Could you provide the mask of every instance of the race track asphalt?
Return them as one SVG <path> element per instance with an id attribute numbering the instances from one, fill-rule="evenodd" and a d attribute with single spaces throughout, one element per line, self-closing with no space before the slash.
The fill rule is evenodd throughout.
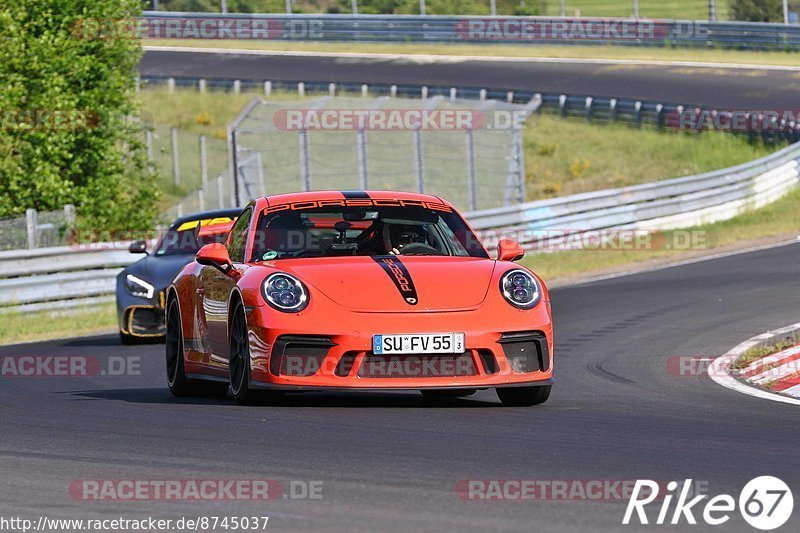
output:
<path id="1" fill-rule="evenodd" d="M 636 98 L 656 101 L 713 106 L 731 110 L 784 110 L 797 108 L 798 71 L 651 65 L 606 64 L 571 62 L 536 62 L 478 61 L 466 59 L 404 59 L 263 55 L 175 51 L 146 51 L 140 66 L 140 74 L 147 76 L 157 76 L 259 80 L 339 82 L 429 85 L 565 93 L 581 95 Z"/>
<path id="2" fill-rule="evenodd" d="M 552 295 L 556 327 L 556 383 L 549 403 L 535 408 L 502 408 L 492 391 L 482 391 L 467 400 L 424 401 L 418 393 L 370 394 L 317 393 L 291 397 L 285 406 L 240 407 L 230 399 L 175 400 L 166 389 L 162 345 L 120 346 L 115 335 L 0 347 L 0 355 L 78 355 L 141 359 L 141 375 L 58 378 L 0 377 L 0 515 L 30 517 L 147 517 L 270 515 L 270 531 L 609 531 L 645 529 L 620 526 L 626 503 L 618 501 L 464 501 L 455 494 L 456 483 L 469 479 L 622 480 L 649 478 L 663 482 L 688 478 L 707 482 L 710 494 L 729 493 L 737 497 L 745 482 L 758 475 L 776 475 L 800 491 L 800 412 L 795 407 L 737 394 L 703 377 L 674 375 L 666 369 L 670 356 L 717 356 L 751 336 L 798 320 L 800 303 L 800 243 L 554 290 Z M 258 479 L 323 481 L 322 500 L 230 501 L 213 502 L 83 501 L 69 496 L 69 484 L 82 479 Z M 752 531 L 736 513 L 719 531 Z M 670 531 L 703 531 L 711 528 L 683 524 Z"/>

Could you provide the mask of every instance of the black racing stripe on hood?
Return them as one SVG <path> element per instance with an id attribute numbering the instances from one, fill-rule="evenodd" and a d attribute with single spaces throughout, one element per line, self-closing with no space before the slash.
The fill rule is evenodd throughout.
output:
<path id="1" fill-rule="evenodd" d="M 412 279 L 407 269 L 398 257 L 390 254 L 385 256 L 373 256 L 373 260 L 380 265 L 392 281 L 405 301 L 410 305 L 416 305 L 418 302 L 418 296 Z"/>
<path id="2" fill-rule="evenodd" d="M 343 196 L 347 199 L 368 199 L 371 197 L 364 191 L 340 191 Z"/>

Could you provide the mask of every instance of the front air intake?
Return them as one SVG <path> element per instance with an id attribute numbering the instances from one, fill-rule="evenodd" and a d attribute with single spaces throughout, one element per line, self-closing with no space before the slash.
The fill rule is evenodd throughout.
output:
<path id="1" fill-rule="evenodd" d="M 547 370 L 550 365 L 547 339 L 543 333 L 535 331 L 521 332 L 504 333 L 498 341 L 502 346 L 505 356 L 514 372 L 522 373 Z"/>

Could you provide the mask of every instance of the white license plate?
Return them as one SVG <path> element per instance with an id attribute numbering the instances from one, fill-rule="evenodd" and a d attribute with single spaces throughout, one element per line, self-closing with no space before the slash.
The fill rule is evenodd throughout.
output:
<path id="1" fill-rule="evenodd" d="M 465 351 L 464 341 L 465 337 L 464 333 L 445 333 L 441 334 L 410 334 L 388 335 L 373 335 L 373 353 L 377 355 L 392 354 L 426 354 L 449 353 L 461 353 Z"/>

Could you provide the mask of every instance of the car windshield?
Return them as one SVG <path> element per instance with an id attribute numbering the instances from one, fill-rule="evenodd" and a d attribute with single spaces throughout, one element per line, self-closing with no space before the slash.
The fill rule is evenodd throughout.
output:
<path id="1" fill-rule="evenodd" d="M 183 229 L 179 231 L 175 229 L 171 229 L 167 231 L 156 250 L 155 256 L 186 254 L 194 254 L 204 245 L 217 242 L 221 243 L 225 242 L 227 232 L 214 233 L 199 235 L 198 227 L 188 229 Z"/>
<path id="2" fill-rule="evenodd" d="M 445 206 L 440 209 L 431 209 L 423 207 L 337 207 L 328 208 L 292 209 L 265 210 L 259 218 L 253 248 L 252 260 L 344 256 L 367 256 L 396 255 L 488 257 L 477 238 L 458 214 Z"/>

